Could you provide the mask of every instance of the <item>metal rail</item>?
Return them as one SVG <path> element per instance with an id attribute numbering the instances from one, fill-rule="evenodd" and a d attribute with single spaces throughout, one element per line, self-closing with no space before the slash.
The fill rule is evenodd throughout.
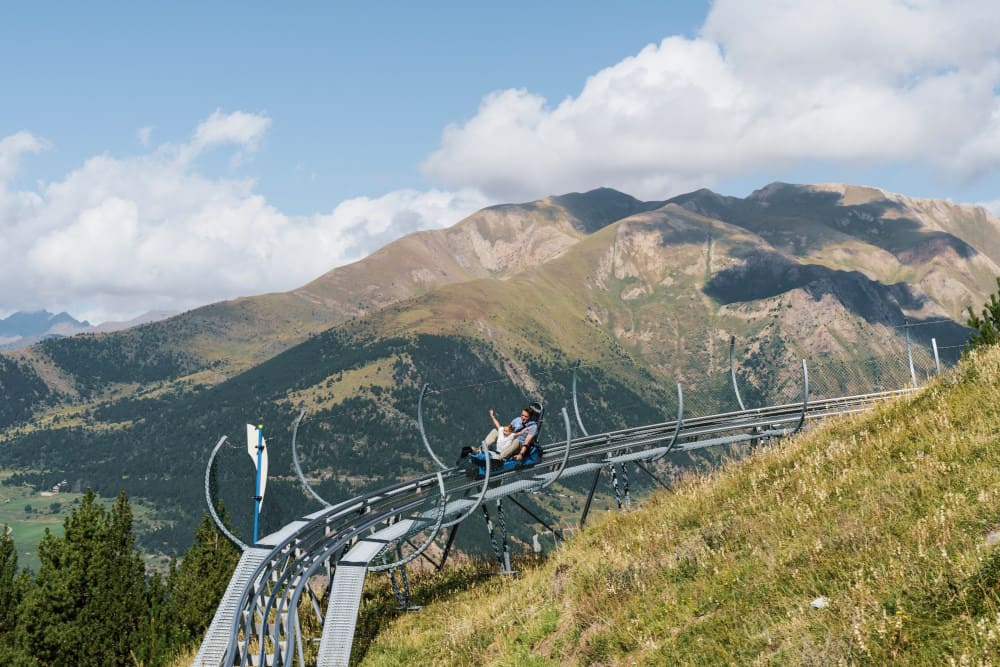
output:
<path id="1" fill-rule="evenodd" d="M 325 565 L 328 571 L 338 565 L 368 568 L 373 559 L 419 534 L 456 524 L 468 517 L 485 501 L 537 490 L 563 478 L 600 471 L 604 467 L 622 462 L 651 462 L 667 454 L 783 436 L 796 432 L 806 421 L 860 411 L 873 404 L 912 392 L 906 389 L 819 400 L 808 401 L 808 378 L 804 364 L 805 393 L 802 402 L 683 419 L 681 407 L 676 420 L 590 435 L 575 438 L 571 440 L 569 417 L 563 409 L 567 440 L 546 445 L 544 458 L 534 466 L 487 475 L 484 480 L 470 480 L 460 468 L 452 467 L 415 477 L 322 509 L 293 522 L 253 546 L 271 550 L 254 571 L 234 607 L 216 612 L 232 618 L 229 644 L 221 665 L 292 665 L 296 659 L 302 664 L 298 617 L 299 600 L 310 578 Z M 363 542 L 369 545 L 364 563 L 341 560 L 350 549 Z M 427 446 L 438 465 L 444 466 Z"/>

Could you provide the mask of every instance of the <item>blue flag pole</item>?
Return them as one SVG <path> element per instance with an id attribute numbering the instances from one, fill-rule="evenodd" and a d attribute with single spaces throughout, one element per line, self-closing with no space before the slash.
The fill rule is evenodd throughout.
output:
<path id="1" fill-rule="evenodd" d="M 254 504 L 253 542 L 256 544 L 258 537 L 258 532 L 259 514 L 262 497 L 261 496 L 261 472 L 263 445 L 263 426 L 261 423 L 258 427 L 257 459 Z"/>

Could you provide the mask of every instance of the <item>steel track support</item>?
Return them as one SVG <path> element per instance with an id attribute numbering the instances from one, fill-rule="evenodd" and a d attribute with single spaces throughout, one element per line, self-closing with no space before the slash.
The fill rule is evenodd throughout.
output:
<path id="1" fill-rule="evenodd" d="M 436 565 L 436 570 L 440 571 L 446 562 L 455 539 L 458 529 L 461 524 L 457 524 L 452 526 L 444 549 L 441 558 L 441 563 Z"/>
<path id="2" fill-rule="evenodd" d="M 493 548 L 495 556 L 499 565 L 503 570 L 504 566 L 504 559 L 499 545 L 496 540 L 494 524 L 485 504 L 481 505 L 489 534 L 491 545 Z"/>
<path id="3" fill-rule="evenodd" d="M 517 500 L 513 495 L 512 495 L 507 498 L 543 526 L 555 535 L 560 541 L 564 541 L 564 537 L 561 530 L 558 530 L 550 526 L 542 519 L 528 508 Z"/>
<path id="4" fill-rule="evenodd" d="M 503 559 L 503 574 L 517 575 L 517 573 L 511 569 L 511 559 L 505 515 L 502 505 L 502 499 L 497 498 L 497 507 L 498 523 L 501 531 L 501 535 Z"/>
<path id="5" fill-rule="evenodd" d="M 914 388 L 918 387 L 914 365 L 910 337 L 908 320 L 904 317 L 904 327 L 908 364 L 912 385 Z"/>
<path id="6" fill-rule="evenodd" d="M 662 481 L 641 462 L 637 461 L 635 463 L 638 468 L 643 471 L 656 482 L 666 490 L 670 490 L 672 488 L 670 486 Z"/>
<path id="7" fill-rule="evenodd" d="M 731 336 L 730 339 L 729 353 L 730 365 L 730 372 L 732 387 L 741 410 L 746 412 L 746 408 L 740 394 L 737 381 L 735 361 L 735 336 Z"/>
<path id="8" fill-rule="evenodd" d="M 601 473 L 601 469 L 598 469 L 595 474 L 591 487 L 587 496 L 579 523 L 579 528 L 583 528 L 592 503 L 593 498 Z"/>

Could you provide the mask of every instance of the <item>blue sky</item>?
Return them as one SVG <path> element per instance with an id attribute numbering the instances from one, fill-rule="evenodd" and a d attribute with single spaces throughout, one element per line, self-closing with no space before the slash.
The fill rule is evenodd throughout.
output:
<path id="1" fill-rule="evenodd" d="M 97 321 L 128 318 L 151 309 L 179 310 L 235 296 L 290 289 L 413 230 L 448 226 L 481 206 L 609 185 L 646 199 L 661 199 L 703 186 L 741 196 L 771 181 L 865 183 L 904 194 L 995 206 L 1000 160 L 1000 10 L 993 1 L 859 0 L 825 3 L 784 0 L 706 2 L 300 3 L 279 7 L 257 3 L 179 3 L 155 8 L 141 3 L 9 4 L 0 23 L 0 261 L 0 313 L 46 308 Z"/>
<path id="2" fill-rule="evenodd" d="M 260 192 L 284 212 L 300 216 L 330 210 L 344 199 L 360 195 L 377 196 L 398 188 L 429 186 L 417 166 L 438 145 L 443 127 L 474 115 L 480 99 L 493 90 L 524 87 L 555 101 L 577 93 L 587 76 L 670 34 L 692 34 L 704 19 L 706 2 L 636 2 L 623 4 L 564 2 L 506 2 L 499 6 L 468 2 L 300 3 L 286 7 L 270 3 L 181 3 L 152 7 L 145 3 L 64 3 L 60 6 L 27 3 L 0 21 L 0 59 L 14 66 L 4 69 L 5 89 L 17 92 L 11 103 L 0 106 L 0 133 L 27 130 L 52 142 L 53 148 L 31 159 L 22 178 L 55 180 L 97 153 L 125 155 L 143 151 L 136 130 L 149 126 L 151 143 L 179 140 L 214 110 L 264 113 L 273 121 L 252 162 L 235 172 L 257 178 Z M 229 173 L 228 160 L 207 158 L 200 167 L 210 173 Z"/>

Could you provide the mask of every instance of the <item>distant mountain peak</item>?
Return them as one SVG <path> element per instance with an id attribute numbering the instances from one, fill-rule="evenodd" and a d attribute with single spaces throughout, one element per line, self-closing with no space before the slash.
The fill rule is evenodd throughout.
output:
<path id="1" fill-rule="evenodd" d="M 582 193 L 571 193 L 550 197 L 549 201 L 567 211 L 578 222 L 573 226 L 584 233 L 593 233 L 612 223 L 635 214 L 655 209 L 665 205 L 663 201 L 643 202 L 629 195 L 608 187 L 602 187 Z"/>
<path id="2" fill-rule="evenodd" d="M 0 336 L 7 337 L 27 337 L 44 335 L 51 332 L 55 329 L 84 329 L 91 326 L 87 321 L 80 322 L 65 312 L 54 314 L 44 310 L 26 312 L 18 311 L 5 318 L 0 320 Z"/>

